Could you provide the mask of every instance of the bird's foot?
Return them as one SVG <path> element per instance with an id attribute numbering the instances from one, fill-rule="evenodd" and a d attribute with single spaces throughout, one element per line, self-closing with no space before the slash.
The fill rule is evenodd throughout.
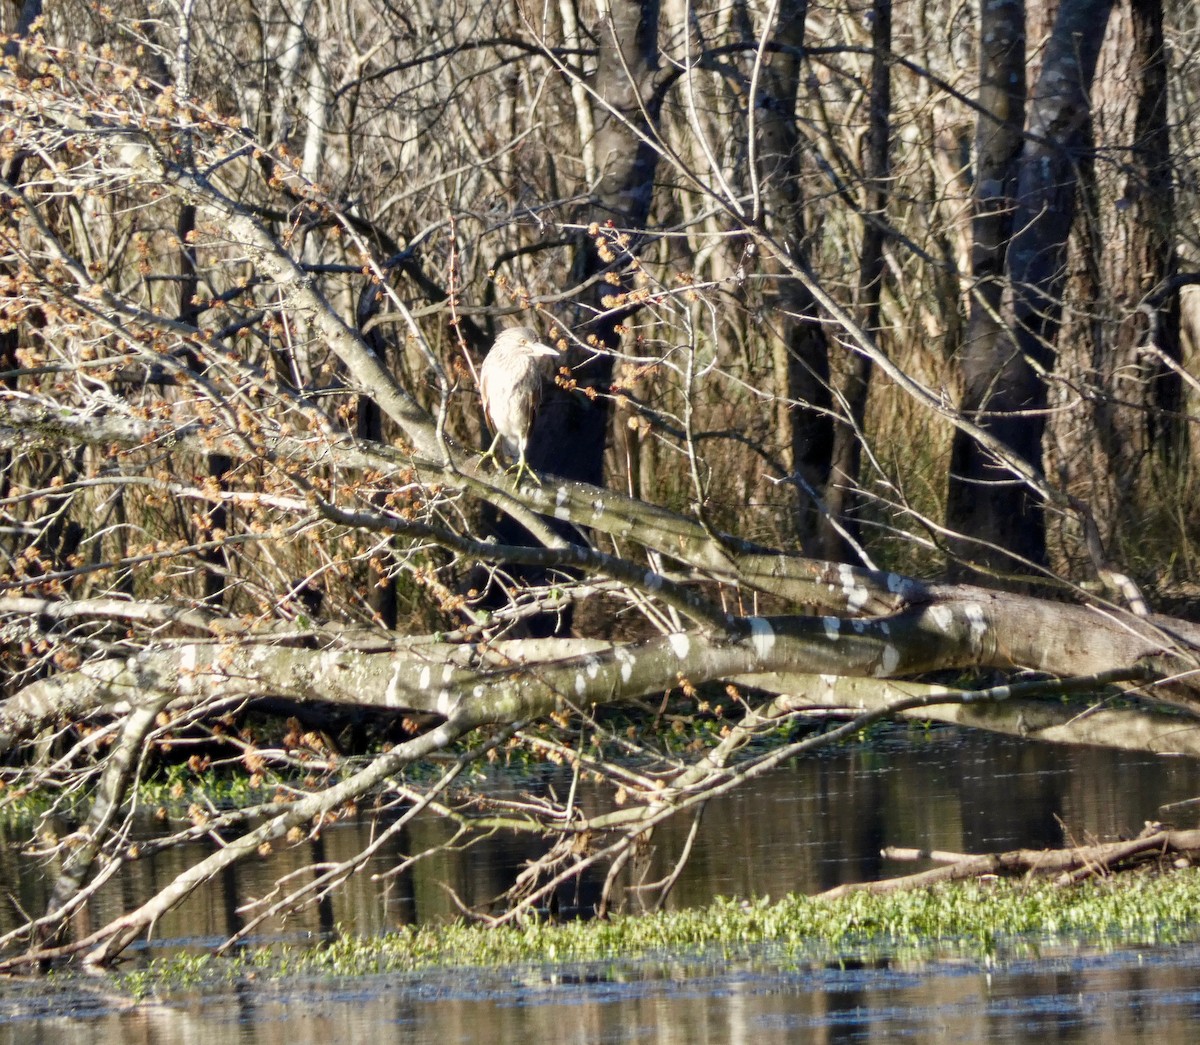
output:
<path id="1" fill-rule="evenodd" d="M 494 447 L 480 454 L 479 464 L 482 468 L 485 462 L 491 462 L 499 472 L 503 473 L 508 470 L 500 459 Z"/>
<path id="2" fill-rule="evenodd" d="M 522 459 L 514 466 L 506 470 L 506 474 L 510 474 L 515 472 L 514 483 L 519 486 L 525 474 L 538 486 L 542 486 L 542 480 L 534 470 Z"/>
<path id="3" fill-rule="evenodd" d="M 487 450 L 482 453 L 479 459 L 480 467 L 486 462 L 491 461 L 499 472 L 503 473 L 507 470 L 498 455 L 500 443 L 500 437 L 498 434 L 493 440 Z"/>

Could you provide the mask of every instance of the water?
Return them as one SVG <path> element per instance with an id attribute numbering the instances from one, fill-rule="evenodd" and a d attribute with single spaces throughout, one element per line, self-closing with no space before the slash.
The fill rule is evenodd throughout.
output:
<path id="1" fill-rule="evenodd" d="M 1192 1042 L 1200 1009 L 1200 945 L 1047 955 L 1038 961 L 882 963 L 856 968 L 786 967 L 766 953 L 736 964 L 672 961 L 440 973 L 374 980 L 249 982 L 214 993 L 174 996 L 134 1005 L 99 981 L 48 989 L 46 984 L 0 984 L 0 1043 L 121 1041 L 254 1042 L 358 1041 L 383 1032 L 402 1041 L 708 1042 L 861 1041 L 1084 1042 L 1089 1045 Z M 923 865 L 888 863 L 878 853 L 887 845 L 973 851 L 1045 846 L 1134 834 L 1165 805 L 1200 795 L 1200 762 L 1064 748 L 944 730 L 898 733 L 879 743 L 799 760 L 753 786 L 709 804 L 692 859 L 667 903 L 673 908 L 707 903 L 715 895 L 774 896 L 921 869 Z M 387 884 L 354 878 L 323 904 L 262 928 L 265 936 L 314 937 L 338 925 L 366 934 L 409 922 L 455 918 L 457 911 L 444 883 L 471 904 L 498 896 L 535 848 L 529 841 L 501 837 L 483 848 L 439 855 Z M 311 859 L 341 860 L 358 850 L 372 829 L 367 821 L 326 830 L 319 838 L 234 869 L 157 926 L 156 947 L 209 946 L 241 927 L 245 902 L 268 894 L 276 877 Z M 170 878 L 184 858 L 182 853 L 137 863 L 99 899 L 99 914 L 109 918 Z M 0 849 L 0 876 L 30 909 L 45 894 L 34 865 L 10 846 Z M 377 873 L 439 836 L 440 825 L 418 823 L 371 865 Z M 689 825 L 681 822 L 658 831 L 648 879 L 658 877 L 676 857 Z M 562 898 L 564 907 L 586 911 L 594 901 L 598 883 L 589 881 Z M 1191 811 L 1175 818 L 1179 827 L 1196 826 Z M 550 769 L 542 785 L 564 785 Z"/>
<path id="2" fill-rule="evenodd" d="M 976 962 L 882 963 L 856 968 L 826 967 L 779 968 L 764 960 L 732 964 L 654 962 L 573 967 L 569 969 L 457 970 L 426 975 L 319 981 L 254 982 L 200 995 L 183 995 L 132 1006 L 97 989 L 64 991 L 53 997 L 33 987 L 22 1005 L 14 989 L 0 1003 L 0 1045 L 27 1045 L 38 1042 L 85 1045 L 122 1041 L 315 1045 L 386 1038 L 416 1045 L 449 1045 L 457 1042 L 654 1043 L 658 1045 L 717 1043 L 963 1042 L 1014 1045 L 1051 1041 L 1087 1045 L 1192 1045 L 1200 1015 L 1200 946 L 1063 955 L 985 966 Z"/>

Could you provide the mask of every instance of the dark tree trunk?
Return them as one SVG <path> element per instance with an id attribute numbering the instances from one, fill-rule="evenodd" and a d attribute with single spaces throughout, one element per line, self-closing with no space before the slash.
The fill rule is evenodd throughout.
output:
<path id="1" fill-rule="evenodd" d="M 398 622 L 397 589 L 389 551 L 381 551 L 377 556 L 373 556 L 368 566 L 368 585 L 367 602 L 380 624 L 388 630 L 394 630 Z M 379 326 L 368 326 L 380 310 L 382 294 L 378 285 L 370 283 L 360 294 L 356 307 L 356 323 L 361 335 L 383 365 L 388 367 L 388 342 Z M 383 415 L 377 403 L 368 395 L 360 395 L 357 400 L 356 435 L 361 439 L 381 442 L 383 435 Z M 378 496 L 378 502 L 383 502 L 383 496 Z"/>
<path id="2" fill-rule="evenodd" d="M 981 162 L 978 188 L 975 265 L 979 286 L 964 355 L 964 413 L 1036 469 L 1040 469 L 1047 402 L 1045 375 L 1053 370 L 1066 281 L 1067 244 L 1076 209 L 1079 161 L 1091 146 L 1090 90 L 1112 0 L 1065 0 L 1060 7 L 1029 107 L 1029 133 L 1022 146 L 1009 225 L 1003 218 L 1011 165 L 1004 165 L 1019 112 L 1020 4 L 1000 2 L 983 5 L 981 70 L 998 120 L 981 116 L 981 139 L 985 123 L 994 128 L 995 166 L 985 172 Z M 1040 501 L 1011 471 L 960 432 L 953 451 L 947 524 L 960 535 L 954 550 L 986 570 L 1025 572 L 1046 562 L 1045 522 Z M 1011 322 L 996 322 L 996 304 L 1002 301 L 1003 285 L 991 286 L 1004 246 L 1011 304 Z"/>
<path id="3" fill-rule="evenodd" d="M 600 100 L 595 106 L 595 152 L 600 178 L 589 205 L 579 216 L 579 225 L 630 231 L 644 229 L 649 214 L 658 155 L 644 137 L 653 134 L 659 107 L 653 84 L 658 62 L 658 0 L 612 0 L 594 33 L 599 41 L 599 59 L 594 88 Z M 573 361 L 572 376 L 578 388 L 570 393 L 556 387 L 548 389 L 530 440 L 529 461 L 536 471 L 599 485 L 603 484 L 603 459 L 611 409 L 606 395 L 612 385 L 613 357 L 605 353 Z M 602 299 L 629 288 L 599 281 L 585 292 L 581 314 L 601 316 L 576 328 L 576 333 L 611 350 L 620 346 L 619 326 L 630 312 L 606 312 Z M 571 279 L 578 285 L 612 265 L 619 273 L 626 267 L 618 250 L 615 262 L 604 257 L 606 238 L 583 232 L 577 244 Z M 602 394 L 589 396 L 588 389 Z"/>
<path id="4" fill-rule="evenodd" d="M 607 310 L 602 299 L 632 288 L 620 247 L 610 250 L 612 239 L 605 233 L 644 230 L 650 211 L 658 154 L 646 140 L 654 134 L 660 106 L 654 80 L 658 62 L 658 0 L 612 0 L 595 30 L 599 45 L 598 71 L 593 86 L 599 101 L 594 105 L 595 153 L 599 177 L 592 199 L 576 220 L 584 230 L 576 246 L 571 277 L 574 285 L 583 285 L 610 266 L 619 276 L 618 286 L 599 279 L 581 295 L 577 336 L 613 351 L 620 346 L 620 325 L 637 309 Z M 609 394 L 613 378 L 613 356 L 603 352 L 582 357 L 574 349 L 569 357 L 574 388 L 548 387 L 536 418 L 529 442 L 528 461 L 538 474 L 604 485 L 604 455 L 611 412 Z M 526 619 L 525 630 L 534 637 L 569 633 L 573 616 L 567 611 L 541 614 Z M 493 526 L 502 543 L 519 545 L 531 543 L 527 531 L 505 515 Z M 510 571 L 528 585 L 540 585 L 551 579 L 543 569 L 517 566 Z M 570 538 L 572 526 L 551 520 L 549 524 Z M 478 590 L 485 582 L 476 572 L 469 583 Z M 498 593 L 487 592 L 483 602 L 506 599 Z M 637 249 L 636 238 L 629 240 L 630 249 Z"/>
<path id="5" fill-rule="evenodd" d="M 1053 441 L 1063 455 L 1056 469 L 1067 476 L 1075 492 L 1088 499 L 1102 533 L 1117 540 L 1144 520 L 1145 505 L 1158 499 L 1149 485 L 1163 466 L 1170 467 L 1186 443 L 1186 427 L 1178 420 L 1182 405 L 1182 381 L 1166 360 L 1179 361 L 1179 299 L 1172 289 L 1177 269 L 1175 250 L 1176 225 L 1167 101 L 1167 71 L 1160 0 L 1134 0 L 1115 8 L 1099 62 L 1093 98 L 1096 145 L 1104 160 L 1094 165 L 1086 212 L 1087 224 L 1077 250 L 1088 284 L 1080 289 L 1094 305 L 1064 333 L 1064 344 L 1075 348 L 1074 370 L 1093 392 L 1083 409 L 1064 416 Z"/>
<path id="6" fill-rule="evenodd" d="M 192 240 L 196 227 L 196 208 L 188 203 L 180 208 L 177 220 L 177 232 L 179 247 L 179 287 L 178 318 L 181 323 L 194 327 L 198 326 L 201 309 L 196 299 L 199 287 L 196 268 L 196 252 Z M 222 607 L 230 563 L 225 550 L 220 547 L 213 547 L 202 552 L 200 557 L 206 566 L 203 572 L 203 602 L 213 609 Z M 203 531 L 197 534 L 197 541 L 204 542 L 211 540 L 214 534 L 229 532 L 228 508 L 222 503 L 216 503 L 206 510 Z M 223 487 L 225 475 L 233 463 L 226 455 L 214 454 L 206 458 L 205 466 L 209 475 Z M 188 366 L 195 373 L 202 373 L 205 365 L 194 353 L 188 352 Z"/>
<path id="7" fill-rule="evenodd" d="M 828 341 L 818 317 L 818 308 L 809 290 L 797 280 L 784 275 L 782 267 L 766 259 L 763 269 L 776 279 L 764 303 L 774 329 L 776 425 L 787 465 L 813 490 L 823 497 L 830 473 L 833 444 Z M 809 249 L 801 184 L 801 159 L 796 114 L 800 92 L 807 0 L 787 0 L 781 5 L 774 40 L 781 47 L 771 53 L 764 67 L 758 96 L 752 100 L 755 119 L 760 212 L 754 215 L 792 259 L 807 258 Z M 824 524 L 810 497 L 802 491 L 797 538 L 817 553 L 841 547 L 835 532 Z"/>
<path id="8" fill-rule="evenodd" d="M 859 299 L 863 328 L 876 335 L 880 326 L 880 306 L 884 274 L 884 218 L 889 197 L 891 106 L 890 60 L 892 27 L 892 0 L 873 0 L 873 51 L 870 110 L 866 149 L 867 159 L 863 241 L 860 263 Z M 851 424 L 843 424 L 835 431 L 832 478 L 825 501 L 833 518 L 840 519 L 849 536 L 858 539 L 858 528 L 855 512 L 859 502 L 856 493 L 861 457 L 862 439 L 872 366 L 869 356 L 856 355 L 843 394 Z M 823 558 L 839 561 L 849 556 L 840 535 L 826 541 Z"/>
<path id="9" fill-rule="evenodd" d="M 1178 260 L 1175 251 L 1176 219 L 1168 106 L 1168 58 L 1164 34 L 1162 0 L 1132 0 L 1133 37 L 1136 103 L 1131 186 L 1137 198 L 1139 240 L 1133 256 L 1140 259 L 1149 278 L 1142 289 L 1147 292 L 1155 329 L 1151 332 L 1161 349 L 1177 362 L 1181 361 L 1179 300 L 1177 292 L 1167 292 L 1167 286 L 1177 274 Z M 1169 460 L 1181 459 L 1187 449 L 1188 427 L 1178 416 L 1186 408 L 1183 382 L 1178 372 L 1156 360 L 1143 361 L 1152 410 L 1147 421 L 1149 442 Z"/>
<path id="10" fill-rule="evenodd" d="M 1022 382 L 1039 409 L 1044 407 L 1045 385 L 1028 364 L 1032 362 L 1049 372 L 1055 360 L 1055 342 L 1063 308 L 1067 244 L 1076 209 L 1079 159 L 1092 147 L 1090 94 L 1104 29 L 1112 6 L 1112 0 L 1064 0 L 1045 54 L 1043 69 L 1029 107 L 1029 133 L 1022 151 L 1013 234 L 1008 253 L 1008 269 L 1012 287 L 1015 337 L 1028 375 Z M 1038 427 L 1044 427 L 1044 418 L 1037 417 Z"/>
<path id="11" fill-rule="evenodd" d="M 1002 389 L 1003 366 L 1013 351 L 1002 316 L 1005 282 L 1005 257 L 1012 230 L 1013 207 L 1023 135 L 1025 100 L 1025 0 L 997 0 L 982 6 L 980 28 L 980 113 L 976 129 L 972 272 L 973 285 L 967 335 L 962 352 L 964 388 L 962 411 L 975 423 L 991 428 L 981 412 Z M 970 437 L 957 431 L 953 443 L 947 512 L 949 526 L 954 532 L 1011 547 L 1014 534 L 1000 531 L 1014 503 L 1021 517 L 1033 507 L 986 451 Z M 976 543 L 966 539 L 954 548 L 966 560 L 982 557 Z"/>
<path id="12" fill-rule="evenodd" d="M 975 210 L 973 221 L 972 272 L 973 284 L 968 330 L 962 353 L 964 391 L 961 409 L 972 421 L 990 428 L 981 412 L 1000 389 L 1001 367 L 1013 351 L 1002 317 L 1006 252 L 1012 231 L 1012 218 L 1024 124 L 1025 9 L 1023 0 L 997 0 L 982 6 L 980 28 L 980 113 L 976 131 Z M 971 438 L 957 431 L 953 443 L 947 512 L 950 530 L 1008 547 L 1013 535 L 998 531 L 1005 517 L 998 509 L 1005 500 L 1016 505 L 1022 516 L 1031 507 L 991 456 Z M 974 541 L 966 540 L 954 548 L 966 561 L 982 557 Z"/>

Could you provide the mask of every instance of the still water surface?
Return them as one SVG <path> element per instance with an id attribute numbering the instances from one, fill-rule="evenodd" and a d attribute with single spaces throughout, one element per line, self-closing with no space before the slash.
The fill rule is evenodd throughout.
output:
<path id="1" fill-rule="evenodd" d="M 963 1041 L 995 1043 L 1056 1042 L 1184 1044 L 1200 1040 L 1200 945 L 1152 949 L 1134 944 L 1108 953 L 1055 953 L 1037 960 L 893 962 L 850 968 L 789 966 L 766 951 L 736 964 L 688 959 L 588 966 L 454 971 L 387 979 L 262 982 L 133 1005 L 101 984 L 0 984 L 0 1044 L 132 1041 L 277 1043 L 356 1042 L 380 1036 L 403 1042 L 755 1042 Z M 1200 762 L 1071 749 L 937 730 L 797 761 L 744 791 L 713 802 L 706 811 L 697 850 L 669 902 L 672 907 L 706 904 L 714 895 L 774 896 L 914 870 L 879 858 L 885 844 L 976 852 L 1134 834 L 1165 805 L 1200 796 Z M 522 841 L 499 839 L 491 847 L 438 858 L 386 886 L 356 878 L 322 906 L 271 928 L 293 939 L 338 925 L 365 934 L 404 923 L 454 917 L 455 909 L 441 883 L 451 884 L 468 902 L 483 903 L 500 892 L 532 850 Z M 240 868 L 159 925 L 160 946 L 209 945 L 238 928 L 244 901 L 265 894 L 290 859 L 283 850 L 270 860 Z M 105 896 L 106 915 L 167 880 L 174 867 L 148 860 Z M 22 857 L 0 849 L 0 875 L 34 907 L 43 888 Z M 328 830 L 317 843 L 324 859 L 343 859 L 363 843 L 369 824 Z M 383 871 L 439 828 L 418 825 L 371 869 Z M 656 859 L 663 868 L 679 850 L 686 823 L 659 832 Z M 596 886 L 587 882 L 563 903 L 586 911 Z M 1171 817 L 1181 827 L 1196 826 L 1197 814 L 1187 810 Z"/>
<path id="2" fill-rule="evenodd" d="M 985 967 L 977 962 L 948 961 L 847 968 L 780 968 L 764 958 L 732 965 L 654 962 L 559 969 L 459 970 L 419 976 L 247 984 L 201 995 L 181 995 L 131 1006 L 101 989 L 9 990 L 0 1008 L 0 1044 L 102 1045 L 110 1042 L 215 1043 L 310 1045 L 389 1041 L 426 1045 L 499 1042 L 539 1043 L 740 1043 L 947 1042 L 1019 1045 L 1052 1041 L 1085 1045 L 1192 1045 L 1200 1035 L 1200 946 L 1052 956 Z"/>

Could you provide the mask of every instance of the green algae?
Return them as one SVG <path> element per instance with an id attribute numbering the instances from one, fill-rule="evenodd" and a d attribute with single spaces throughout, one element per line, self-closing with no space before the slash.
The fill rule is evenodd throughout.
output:
<path id="1" fill-rule="evenodd" d="M 514 966 L 661 959 L 734 959 L 769 952 L 774 962 L 818 961 L 835 962 L 885 954 L 917 959 L 953 955 L 987 960 L 1057 948 L 1163 945 L 1195 939 L 1200 932 L 1200 868 L 1160 875 L 1132 874 L 1066 887 L 1043 881 L 976 881 L 882 894 L 859 892 L 834 899 L 790 895 L 778 901 L 719 898 L 704 908 L 558 924 L 536 920 L 519 925 L 448 924 L 407 927 L 372 937 L 344 934 L 325 944 L 311 947 L 277 944 L 243 950 L 235 956 L 189 956 L 158 960 L 122 978 L 135 995 L 237 977 L 335 976 L 346 977 L 418 972 L 441 968 Z"/>

